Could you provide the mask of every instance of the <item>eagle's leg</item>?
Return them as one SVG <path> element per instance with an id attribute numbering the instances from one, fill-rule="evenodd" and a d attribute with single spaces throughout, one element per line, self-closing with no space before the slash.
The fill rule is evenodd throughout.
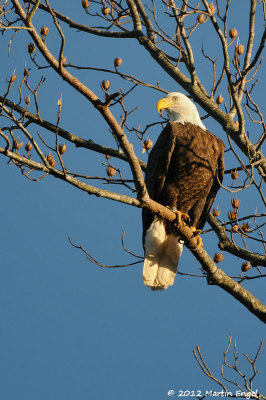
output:
<path id="1" fill-rule="evenodd" d="M 189 222 L 190 218 L 188 214 L 186 213 L 184 213 L 176 209 L 176 207 L 167 207 L 170 208 L 176 215 L 176 224 L 178 228 L 181 224 L 182 220 Z"/>
<path id="2" fill-rule="evenodd" d="M 190 227 L 190 228 L 193 232 L 193 236 L 196 237 L 197 243 L 196 248 L 203 247 L 203 243 L 201 237 L 199 235 L 201 232 L 201 230 L 196 228 L 197 227 L 191 226 Z"/>

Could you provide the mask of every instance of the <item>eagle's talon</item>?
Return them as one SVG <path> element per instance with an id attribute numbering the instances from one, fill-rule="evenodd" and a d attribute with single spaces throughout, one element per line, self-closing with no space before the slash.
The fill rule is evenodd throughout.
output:
<path id="1" fill-rule="evenodd" d="M 186 213 L 181 213 L 181 218 L 187 222 L 188 224 L 190 221 L 190 216 Z"/>
<path id="2" fill-rule="evenodd" d="M 203 243 L 201 237 L 199 235 L 201 232 L 202 231 L 193 226 L 190 227 L 190 228 L 193 232 L 193 237 L 195 237 L 197 241 L 197 243 L 195 247 L 195 249 L 200 248 L 198 247 L 203 247 Z"/>
<path id="3" fill-rule="evenodd" d="M 202 238 L 198 235 L 196 236 L 197 242 L 196 249 L 200 248 L 198 247 L 203 247 L 203 245 Z"/>
<path id="4" fill-rule="evenodd" d="M 190 218 L 188 214 L 181 212 L 177 210 L 175 211 L 174 211 L 176 215 L 176 221 L 178 228 L 181 224 L 182 220 L 187 221 L 185 222 L 189 222 Z"/>
<path id="5" fill-rule="evenodd" d="M 175 222 L 178 228 L 181 224 L 182 220 L 189 222 L 190 220 L 190 219 L 189 215 L 178 210 L 177 211 L 176 207 L 165 206 L 176 214 L 176 218 Z"/>

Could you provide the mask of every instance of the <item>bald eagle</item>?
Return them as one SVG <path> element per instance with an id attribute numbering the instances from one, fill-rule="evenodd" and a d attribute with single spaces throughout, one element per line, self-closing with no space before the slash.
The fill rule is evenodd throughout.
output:
<path id="1" fill-rule="evenodd" d="M 197 108 L 188 97 L 181 93 L 173 92 L 158 101 L 157 109 L 160 114 L 165 109 L 169 118 L 169 122 L 161 133 L 149 156 L 145 178 L 147 189 L 151 198 L 164 206 L 168 207 L 174 211 L 178 211 L 189 218 L 188 223 L 194 230 L 201 230 L 205 223 L 209 212 L 223 178 L 224 166 L 224 143 L 217 137 L 207 130 L 200 118 Z M 175 228 L 152 214 L 149 210 L 143 209 L 143 243 L 145 254 L 143 270 L 143 278 L 144 284 L 154 290 L 159 289 L 166 289 L 174 283 L 178 262 L 182 252 L 183 244 Z"/>

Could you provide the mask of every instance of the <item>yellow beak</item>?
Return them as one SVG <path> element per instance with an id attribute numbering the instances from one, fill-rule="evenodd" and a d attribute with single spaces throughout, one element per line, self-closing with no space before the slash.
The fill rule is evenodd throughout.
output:
<path id="1" fill-rule="evenodd" d="M 163 98 L 158 101 L 156 106 L 158 113 L 161 113 L 163 110 L 172 106 L 172 102 L 167 99 L 168 98 Z"/>

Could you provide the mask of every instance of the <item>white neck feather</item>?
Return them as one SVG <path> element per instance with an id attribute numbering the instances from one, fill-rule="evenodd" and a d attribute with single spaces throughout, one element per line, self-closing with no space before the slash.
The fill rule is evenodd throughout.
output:
<path id="1" fill-rule="evenodd" d="M 201 120 L 198 113 L 197 109 L 193 110 L 186 110 L 189 112 L 184 113 L 180 113 L 172 112 L 169 110 L 167 110 L 168 115 L 169 117 L 169 121 L 172 122 L 177 122 L 182 124 L 189 123 L 200 127 L 204 130 L 206 130 L 207 129 Z M 195 112 L 190 112 L 188 111 L 193 111 Z"/>
<path id="2" fill-rule="evenodd" d="M 189 98 L 182 93 L 176 92 L 171 92 L 165 98 L 170 100 L 176 97 L 179 98 L 177 102 L 173 101 L 171 107 L 166 107 L 166 111 L 169 117 L 169 121 L 174 122 L 178 122 L 183 124 L 186 123 L 190 123 L 200 127 L 204 130 L 206 130 L 205 126 L 201 120 L 196 106 Z"/>

